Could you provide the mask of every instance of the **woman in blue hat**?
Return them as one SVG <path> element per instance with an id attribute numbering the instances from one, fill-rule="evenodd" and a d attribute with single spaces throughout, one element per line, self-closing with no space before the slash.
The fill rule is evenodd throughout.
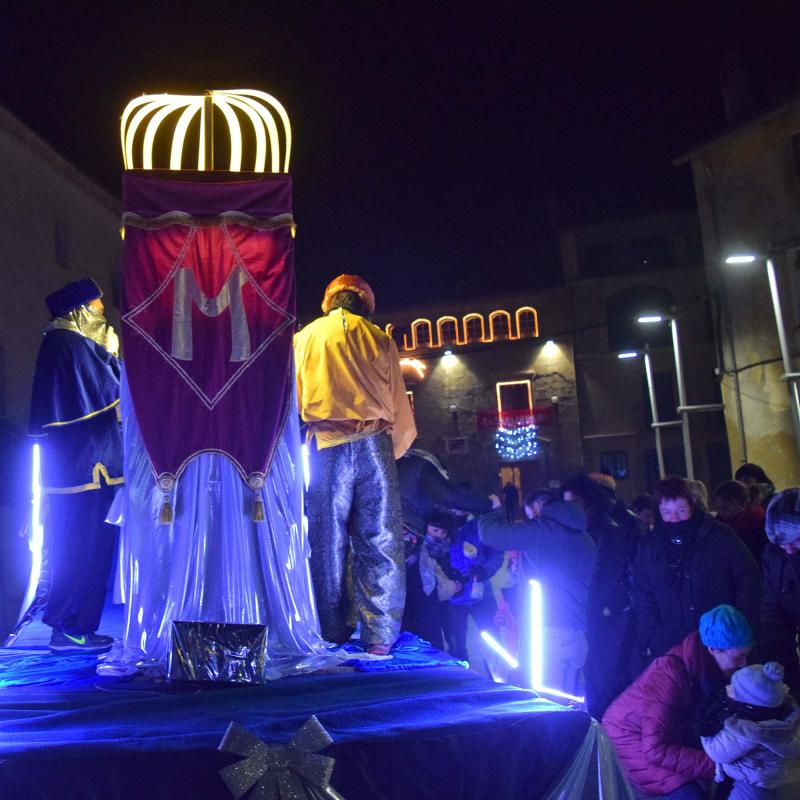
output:
<path id="1" fill-rule="evenodd" d="M 692 633 L 667 653 L 657 659 L 610 705 L 603 718 L 603 725 L 614 744 L 624 772 L 640 798 L 657 797 L 672 800 L 699 800 L 708 796 L 709 783 L 714 777 L 714 763 L 703 750 L 696 724 L 699 709 L 721 693 L 730 675 L 745 664 L 754 641 L 750 626 L 743 614 L 729 605 L 720 605 L 702 615 L 698 632 Z"/>

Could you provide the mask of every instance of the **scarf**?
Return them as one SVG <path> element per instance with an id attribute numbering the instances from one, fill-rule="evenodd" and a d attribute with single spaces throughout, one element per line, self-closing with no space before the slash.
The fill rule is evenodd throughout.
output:
<path id="1" fill-rule="evenodd" d="M 82 305 L 62 316 L 55 318 L 47 325 L 46 330 L 69 330 L 93 341 L 101 346 L 114 356 L 118 356 L 119 346 L 119 339 L 112 326 L 108 324 L 104 315 L 86 305 Z"/>

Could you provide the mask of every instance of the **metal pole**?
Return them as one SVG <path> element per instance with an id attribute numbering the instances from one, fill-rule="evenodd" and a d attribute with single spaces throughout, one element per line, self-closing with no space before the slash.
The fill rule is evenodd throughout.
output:
<path id="1" fill-rule="evenodd" d="M 213 98 L 211 92 L 207 92 L 204 98 L 203 114 L 204 132 L 205 156 L 205 171 L 214 171 L 214 111 Z"/>
<path id="2" fill-rule="evenodd" d="M 649 348 L 645 346 L 644 356 L 644 360 L 650 405 L 655 441 L 658 464 L 659 476 L 662 480 L 665 476 L 665 469 L 661 437 L 661 429 L 658 425 L 659 421 L 657 407 Z"/>
<path id="3" fill-rule="evenodd" d="M 694 480 L 694 473 L 689 422 L 689 413 L 686 409 L 686 399 L 682 360 L 681 361 L 678 328 L 676 319 L 672 318 L 670 321 L 676 370 L 679 403 L 682 433 L 687 475 L 688 480 Z"/>
<path id="4" fill-rule="evenodd" d="M 793 372 L 792 360 L 783 318 L 775 269 L 772 259 L 766 258 L 766 266 L 777 329 L 784 369 L 784 373 L 789 374 Z M 792 404 L 792 417 L 798 451 L 800 453 L 800 394 L 796 380 L 787 380 Z"/>

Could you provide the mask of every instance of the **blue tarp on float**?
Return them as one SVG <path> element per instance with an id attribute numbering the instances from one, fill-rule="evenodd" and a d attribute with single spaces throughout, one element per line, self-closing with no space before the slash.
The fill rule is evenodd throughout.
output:
<path id="1" fill-rule="evenodd" d="M 493 682 L 448 660 L 446 656 L 409 636 L 394 663 L 396 669 L 364 672 L 351 662 L 326 674 L 300 675 L 257 686 L 173 683 L 137 676 L 126 678 L 96 676 L 96 660 L 88 656 L 53 656 L 42 646 L 0 649 L 0 786 L 4 800 L 43 798 L 231 798 L 218 772 L 238 758 L 217 748 L 230 722 L 236 721 L 269 745 L 285 744 L 310 716 L 315 714 L 334 741 L 323 753 L 337 760 L 330 784 L 347 800 L 464 800 L 482 798 L 599 797 L 598 778 L 619 782 L 612 759 L 602 753 L 595 725 L 584 712 L 569 710 L 537 697 L 533 692 Z M 565 779 L 573 789 L 551 793 Z M 606 778 L 596 766 L 603 761 Z"/>

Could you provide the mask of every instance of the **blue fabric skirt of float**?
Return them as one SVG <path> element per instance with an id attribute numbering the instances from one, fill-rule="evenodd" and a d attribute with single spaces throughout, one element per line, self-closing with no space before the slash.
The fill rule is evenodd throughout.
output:
<path id="1" fill-rule="evenodd" d="M 109 519 L 121 518 L 120 583 L 125 610 L 122 652 L 112 652 L 112 659 L 166 673 L 174 621 L 229 623 L 267 626 L 265 670 L 267 678 L 314 669 L 331 659 L 320 633 L 308 566 L 309 552 L 303 518 L 303 482 L 298 417 L 289 412 L 266 483 L 259 493 L 264 509 L 263 521 L 252 520 L 256 494 L 247 488 L 231 462 L 223 456 L 205 452 L 187 465 L 169 496 L 175 519 L 167 524 L 158 524 L 163 495 L 154 482 L 151 465 L 139 432 L 124 375 L 121 404 L 125 453 L 125 487 L 118 497 Z"/>

